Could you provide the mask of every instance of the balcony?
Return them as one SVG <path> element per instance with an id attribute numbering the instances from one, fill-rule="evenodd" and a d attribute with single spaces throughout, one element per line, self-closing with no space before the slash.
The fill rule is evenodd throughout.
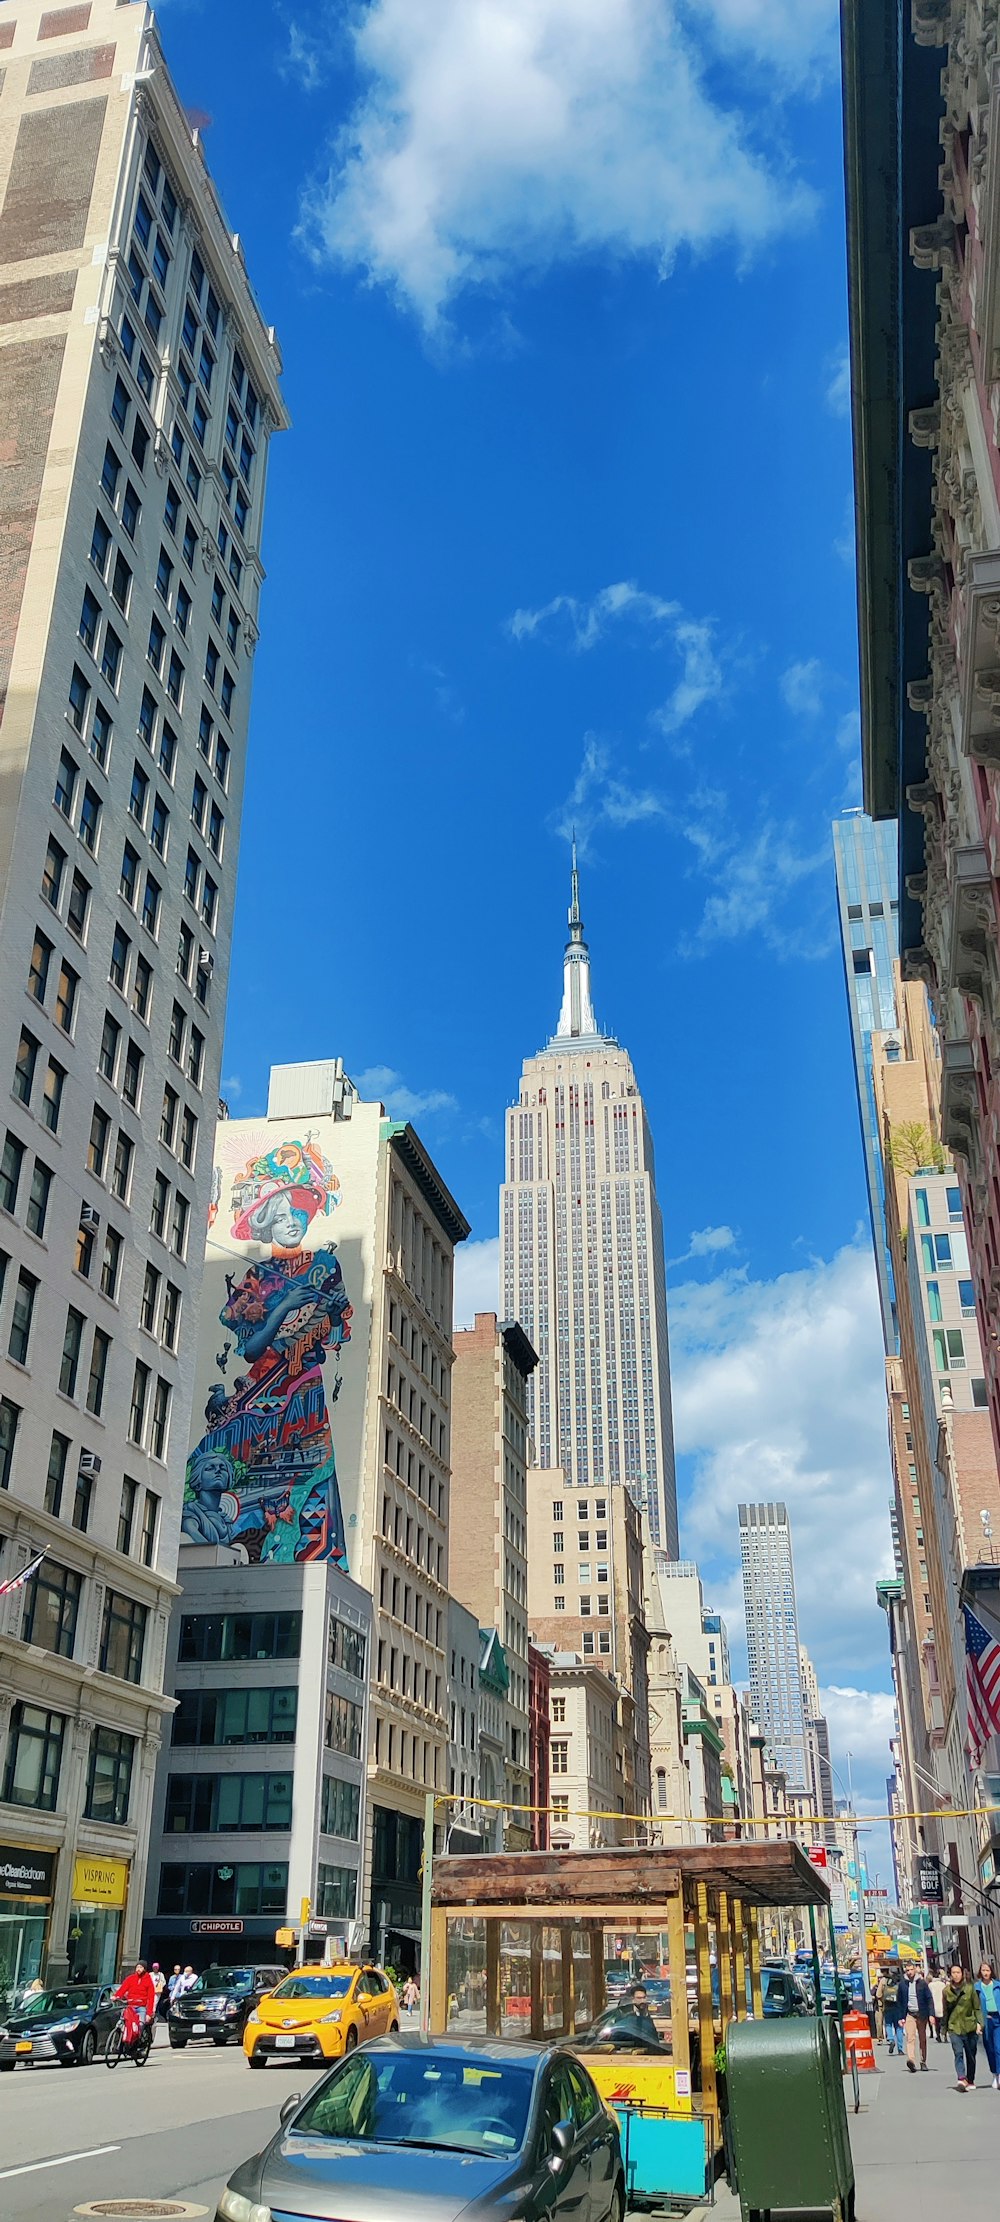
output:
<path id="1" fill-rule="evenodd" d="M 975 760 L 1000 769 L 1000 551 L 989 551 L 969 556 L 966 575 L 965 603 L 958 646 L 961 676 L 961 745 L 964 753 Z"/>
<path id="2" fill-rule="evenodd" d="M 943 1142 L 954 1155 L 970 1161 L 974 1153 L 978 1121 L 978 1088 L 974 1054 L 971 1042 L 965 1038 L 943 1042 L 942 1051 L 941 1133 Z"/>
<path id="3" fill-rule="evenodd" d="M 991 869 L 985 850 L 980 844 L 955 848 L 950 859 L 951 897 L 951 928 L 948 958 L 948 983 L 985 1008 L 990 983 L 988 949 L 997 932 Z"/>

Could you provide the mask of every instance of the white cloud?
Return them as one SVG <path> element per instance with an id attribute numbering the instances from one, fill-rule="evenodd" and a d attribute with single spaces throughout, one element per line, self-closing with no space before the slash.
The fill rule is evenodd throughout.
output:
<path id="1" fill-rule="evenodd" d="M 822 710 L 824 677 L 823 667 L 817 658 L 792 663 L 782 675 L 780 682 L 782 696 L 788 708 L 797 716 L 816 716 Z"/>
<path id="2" fill-rule="evenodd" d="M 239 1075 L 234 1074 L 222 1079 L 221 1085 L 223 1096 L 228 1100 L 237 1100 L 243 1092 L 243 1084 Z"/>
<path id="3" fill-rule="evenodd" d="M 743 255 L 809 217 L 814 197 L 787 172 L 773 129 L 759 135 L 759 101 L 748 100 L 745 114 L 725 105 L 708 87 L 709 48 L 721 41 L 763 61 L 769 52 L 803 56 L 817 40 L 795 28 L 802 0 L 783 0 L 777 37 L 763 0 L 712 0 L 711 17 L 676 0 L 366 0 L 351 23 L 355 57 L 365 88 L 333 148 L 330 173 L 308 196 L 302 230 L 316 253 L 365 270 L 373 283 L 385 284 L 433 330 L 454 298 L 471 285 L 500 286 L 516 273 L 539 273 L 557 262 L 591 253 L 648 260 L 664 274 L 682 247 L 701 253 L 725 243 Z M 804 0 L 807 15 L 819 14 L 819 0 Z"/>
<path id="4" fill-rule="evenodd" d="M 837 354 L 830 368 L 825 394 L 826 405 L 833 415 L 846 418 L 850 415 L 851 392 L 850 357 L 846 343 Z"/>
<path id="5" fill-rule="evenodd" d="M 325 75 L 325 57 L 323 45 L 316 37 L 293 20 L 288 24 L 286 51 L 278 66 L 282 76 L 296 83 L 305 91 L 312 91 L 318 88 Z"/>
<path id="6" fill-rule="evenodd" d="M 853 497 L 849 495 L 846 500 L 841 526 L 832 544 L 833 551 L 849 570 L 853 570 L 856 562 L 856 538 L 855 511 Z"/>
<path id="7" fill-rule="evenodd" d="M 440 1090 L 415 1091 L 409 1088 L 397 1072 L 386 1066 L 375 1066 L 353 1076 L 355 1086 L 362 1099 L 382 1101 L 389 1117 L 406 1121 L 415 1121 L 433 1114 L 454 1111 L 458 1108 L 457 1099 L 450 1093 Z"/>
<path id="8" fill-rule="evenodd" d="M 726 1225 L 708 1227 L 691 1233 L 687 1250 L 679 1257 L 670 1261 L 671 1265 L 679 1265 L 709 1256 L 714 1256 L 735 1246 L 737 1238 L 732 1228 Z"/>
<path id="9" fill-rule="evenodd" d="M 575 835 L 581 855 L 586 855 L 590 841 L 598 826 L 604 824 L 618 831 L 665 816 L 661 799 L 650 790 L 634 787 L 613 772 L 610 749 L 593 734 L 586 734 L 580 769 L 569 794 L 554 819 L 555 829 L 565 840 Z"/>
<path id="10" fill-rule="evenodd" d="M 821 1682 L 841 1687 L 888 1682 L 888 1644 L 873 1590 L 876 1579 L 892 1567 L 888 1506 L 891 1490 L 887 1445 L 883 1353 L 873 1264 L 869 1249 L 851 1245 L 828 1262 L 816 1261 L 771 1281 L 753 1281 L 745 1270 L 730 1269 L 709 1282 L 687 1282 L 671 1289 L 670 1308 L 675 1438 L 692 1476 L 681 1518 L 683 1554 L 698 1559 L 712 1593 L 734 1580 L 739 1555 L 738 1502 L 782 1500 L 788 1505 L 792 1527 L 801 1638 L 814 1658 Z"/>
<path id="11" fill-rule="evenodd" d="M 830 1685 L 821 1689 L 821 1703 L 830 1727 L 832 1749 L 841 1755 L 836 1762 L 846 1781 L 853 1778 L 855 1793 L 871 1784 L 877 1786 L 880 1802 L 884 1801 L 885 1783 L 892 1766 L 889 1744 L 896 1732 L 896 1711 L 894 1696 L 887 1691 L 861 1689 L 851 1686 Z M 846 1762 L 850 1753 L 851 1778 L 847 1777 Z"/>
<path id="12" fill-rule="evenodd" d="M 839 16 L 836 0 L 698 0 L 698 12 L 712 20 L 719 43 L 734 54 L 745 55 L 764 66 L 772 65 L 791 82 L 816 81 L 837 69 Z"/>
<path id="13" fill-rule="evenodd" d="M 755 831 L 730 823 L 723 796 L 704 793 L 696 797 L 680 830 L 696 853 L 703 873 L 715 883 L 717 891 L 708 896 L 697 928 L 681 941 L 681 953 L 689 958 L 702 954 L 713 944 L 756 933 L 776 955 L 817 958 L 831 945 L 832 917 L 828 934 L 817 933 L 813 920 L 790 922 L 784 908 L 790 897 L 819 870 L 830 868 L 829 838 L 815 848 L 805 848 L 797 828 L 767 819 Z"/>
<path id="14" fill-rule="evenodd" d="M 497 1312 L 499 1308 L 499 1236 L 460 1244 L 455 1253 L 454 1308 L 454 1323 L 456 1328 L 472 1326 L 476 1312 Z"/>
<path id="15" fill-rule="evenodd" d="M 561 593 L 537 609 L 517 608 L 508 622 L 508 629 L 517 642 L 541 636 L 567 639 L 574 651 L 587 652 L 605 638 L 611 626 L 628 623 L 644 629 L 644 642 L 672 649 L 680 664 L 680 677 L 662 705 L 652 713 L 652 722 L 663 735 L 676 736 L 708 701 L 719 700 L 724 694 L 724 674 L 711 619 L 687 616 L 681 605 L 641 589 L 635 581 L 620 581 L 599 590 L 588 600 Z"/>

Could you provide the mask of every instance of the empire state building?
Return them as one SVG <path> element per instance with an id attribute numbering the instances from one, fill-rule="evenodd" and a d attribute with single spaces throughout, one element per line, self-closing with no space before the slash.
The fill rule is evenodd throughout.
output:
<path id="1" fill-rule="evenodd" d="M 519 1320 L 540 1358 L 529 1385 L 537 1460 L 542 1467 L 562 1467 L 570 1483 L 582 1487 L 623 1481 L 642 1505 L 652 1541 L 676 1559 L 678 1543 L 663 1239 L 649 1125 L 629 1054 L 597 1025 L 592 1002 L 589 949 L 583 937 L 575 845 L 562 1006 L 555 1035 L 523 1066 L 519 1098 L 506 1117 L 506 1177 L 501 1196 L 501 1284 L 505 1317 Z"/>

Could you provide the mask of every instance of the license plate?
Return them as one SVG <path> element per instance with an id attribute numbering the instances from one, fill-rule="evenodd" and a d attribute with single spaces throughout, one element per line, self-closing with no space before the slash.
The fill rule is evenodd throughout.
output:
<path id="1" fill-rule="evenodd" d="M 276 2048 L 281 2049 L 295 2049 L 296 2039 L 294 2035 L 278 2035 L 275 2040 Z"/>
<path id="2" fill-rule="evenodd" d="M 195 2035 L 199 2035 L 207 2033 L 207 2025 L 204 2023 L 196 2023 L 191 2025 L 191 2033 Z"/>
<path id="3" fill-rule="evenodd" d="M 18 2041 L 15 2045 L 15 2051 L 19 2054 L 30 2054 L 32 2050 L 32 2044 L 30 2040 L 28 2041 Z"/>

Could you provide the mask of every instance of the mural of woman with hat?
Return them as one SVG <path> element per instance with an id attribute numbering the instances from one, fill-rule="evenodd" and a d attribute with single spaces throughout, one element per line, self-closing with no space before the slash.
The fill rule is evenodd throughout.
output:
<path id="1" fill-rule="evenodd" d="M 227 1273 L 227 1298 L 219 1318 L 234 1340 L 241 1370 L 230 1391 L 221 1381 L 213 1384 L 205 1411 L 210 1426 L 188 1461 L 181 1531 L 191 1540 L 240 1544 L 249 1559 L 295 1561 L 331 1558 L 347 1570 L 347 1554 L 334 1447 L 322 1371 L 329 1349 L 340 1350 L 350 1339 L 351 1309 L 334 1247 L 303 1248 L 309 1227 L 320 1212 L 329 1217 L 339 1199 L 339 1184 L 327 1159 L 308 1138 L 279 1145 L 250 1160 L 232 1186 L 232 1235 L 238 1242 L 268 1244 L 271 1255 L 237 1278 Z"/>

